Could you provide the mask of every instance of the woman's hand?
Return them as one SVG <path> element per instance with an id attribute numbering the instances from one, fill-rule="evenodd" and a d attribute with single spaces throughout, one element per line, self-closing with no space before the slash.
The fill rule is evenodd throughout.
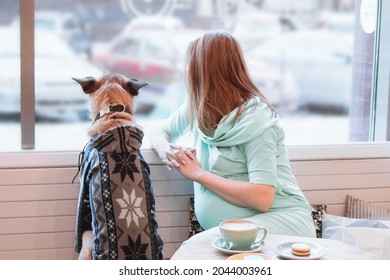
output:
<path id="1" fill-rule="evenodd" d="M 179 149 L 180 148 L 170 143 L 166 143 L 168 144 L 161 150 L 159 152 L 160 157 L 165 164 L 166 164 L 168 169 L 171 170 L 174 168 L 178 168 L 179 167 L 181 162 L 178 159 L 176 155 L 178 153 Z"/>
<path id="2" fill-rule="evenodd" d="M 160 158 L 162 158 L 163 162 L 166 164 L 168 169 L 171 170 L 174 168 L 178 168 L 182 165 L 186 165 L 186 158 L 188 158 L 192 159 L 196 157 L 196 151 L 195 149 L 183 147 L 169 143 L 167 143 L 169 144 L 159 151 Z M 182 153 L 186 156 L 177 156 L 181 153 Z"/>
<path id="3" fill-rule="evenodd" d="M 184 150 L 183 148 L 179 147 L 177 152 L 175 155 L 175 160 L 179 163 L 177 167 L 176 167 L 180 173 L 188 179 L 190 180 L 197 181 L 204 172 L 205 172 L 201 165 L 198 161 L 196 157 L 196 150 L 192 149 L 188 150 Z"/>
<path id="4" fill-rule="evenodd" d="M 174 168 L 178 168 L 183 163 L 176 155 L 180 149 L 184 150 L 186 154 L 190 157 L 196 156 L 196 150 L 194 149 L 183 147 L 170 143 L 170 135 L 164 131 L 160 129 L 156 129 L 153 134 L 151 138 L 151 143 L 153 148 L 158 154 L 161 160 L 166 164 L 168 169 L 171 170 Z"/>

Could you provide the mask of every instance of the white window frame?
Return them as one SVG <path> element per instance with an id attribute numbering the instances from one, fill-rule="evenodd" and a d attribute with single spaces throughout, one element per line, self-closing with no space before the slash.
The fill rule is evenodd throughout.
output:
<path id="1" fill-rule="evenodd" d="M 290 160 L 295 161 L 326 160 L 361 159 L 371 159 L 390 158 L 390 142 L 385 142 L 390 140 L 390 53 L 386 50 L 390 49 L 390 38 L 382 39 L 390 33 L 390 18 L 381 15 L 390 14 L 390 1 L 378 0 L 378 13 L 379 19 L 377 29 L 376 43 L 377 47 L 374 62 L 373 96 L 374 100 L 381 100 L 381 102 L 373 102 L 372 112 L 371 137 L 377 142 L 352 143 L 343 145 L 311 146 L 288 146 Z M 64 152 L 44 152 L 29 150 L 34 148 L 35 127 L 34 118 L 34 42 L 34 0 L 28 1 L 20 0 L 21 26 L 21 36 L 22 40 L 21 49 L 21 72 L 22 76 L 21 85 L 22 98 L 21 105 L 21 129 L 24 130 L 22 134 L 22 149 L 28 149 L 18 152 L 12 152 L 0 153 L 0 169 L 16 168 L 61 167 L 73 167 L 77 165 L 79 153 L 74 151 Z M 143 150 L 144 159 L 150 164 L 162 164 L 156 153 L 151 150 Z M 376 128 L 381 126 L 381 130 Z M 383 127 L 388 128 L 383 131 Z"/>

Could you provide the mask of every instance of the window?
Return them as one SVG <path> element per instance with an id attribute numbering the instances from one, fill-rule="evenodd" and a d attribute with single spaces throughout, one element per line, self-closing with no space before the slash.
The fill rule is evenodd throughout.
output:
<path id="1" fill-rule="evenodd" d="M 386 141 L 390 140 L 389 115 L 389 60 L 388 51 L 390 43 L 389 20 L 382 16 L 390 12 L 390 3 L 381 0 L 295 1 L 290 2 L 275 0 L 219 1 L 172 0 L 160 1 L 122 0 L 55 0 L 36 1 L 6 1 L 0 12 L 0 66 L 0 152 L 18 151 L 22 149 L 33 149 L 37 151 L 80 151 L 87 140 L 87 132 L 89 125 L 88 98 L 71 77 L 99 76 L 103 71 L 117 72 L 149 83 L 136 98 L 137 120 L 145 129 L 144 149 L 149 148 L 148 130 L 172 113 L 187 98 L 183 76 L 187 44 L 208 30 L 222 28 L 229 31 L 241 42 L 252 78 L 263 93 L 278 110 L 286 133 L 286 143 L 291 146 L 324 145 L 343 145 L 359 142 Z M 30 32 L 35 34 L 35 44 L 29 41 Z M 21 50 L 19 36 L 23 41 Z M 35 20 L 35 28 L 30 27 Z"/>
<path id="2" fill-rule="evenodd" d="M 129 39 L 117 42 L 113 47 L 113 52 L 123 55 L 128 55 L 137 52 L 139 45 L 135 40 L 132 40 L 131 38 Z"/>

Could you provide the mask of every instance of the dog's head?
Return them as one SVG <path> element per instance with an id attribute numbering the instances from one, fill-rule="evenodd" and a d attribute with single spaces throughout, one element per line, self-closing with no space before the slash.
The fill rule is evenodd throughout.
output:
<path id="1" fill-rule="evenodd" d="M 133 115 L 135 107 L 133 100 L 134 96 L 137 96 L 140 88 L 147 85 L 147 83 L 139 81 L 135 79 L 129 79 L 121 74 L 113 73 L 107 73 L 98 78 L 91 77 L 81 78 L 71 78 L 80 84 L 84 92 L 90 96 L 91 102 L 91 118 L 96 120 L 102 116 L 101 111 L 106 109 L 111 110 L 118 110 L 115 112 L 127 112 Z"/>

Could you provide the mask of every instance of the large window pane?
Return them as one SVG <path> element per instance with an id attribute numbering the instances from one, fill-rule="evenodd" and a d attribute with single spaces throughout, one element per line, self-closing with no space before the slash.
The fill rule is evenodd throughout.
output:
<path id="1" fill-rule="evenodd" d="M 14 16 L 18 15 L 19 11 L 18 1 L 13 1 L 9 0 L 4 2 L 0 11 L 0 97 L 0 151 L 11 151 L 20 149 L 21 143 L 20 122 L 19 124 L 20 110 L 20 50 L 18 34 L 19 34 L 20 30 L 17 26 L 11 26 L 11 22 Z"/>
<path id="2" fill-rule="evenodd" d="M 374 13 L 377 1 L 347 0 L 312 0 L 306 1 L 258 0 L 239 1 L 231 0 L 174 0 L 167 1 L 115 0 L 35 0 L 35 48 L 36 141 L 35 146 L 37 150 L 80 150 L 87 139 L 87 131 L 90 124 L 88 117 L 88 99 L 71 77 L 97 76 L 104 71 L 117 72 L 149 83 L 136 98 L 137 120 L 146 130 L 143 148 L 149 148 L 148 131 L 172 113 L 187 98 L 183 75 L 186 49 L 189 42 L 210 29 L 227 29 L 241 42 L 252 78 L 263 93 L 277 109 L 280 114 L 289 145 L 343 144 L 358 141 L 371 141 L 372 114 L 371 93 L 373 79 L 376 19 Z M 6 1 L 10 11 L 5 22 L 12 26 L 18 21 L 17 1 Z M 17 121 L 2 118 L 1 125 L 7 124 L 18 133 Z M 0 87 L 4 80 L 1 76 Z"/>

